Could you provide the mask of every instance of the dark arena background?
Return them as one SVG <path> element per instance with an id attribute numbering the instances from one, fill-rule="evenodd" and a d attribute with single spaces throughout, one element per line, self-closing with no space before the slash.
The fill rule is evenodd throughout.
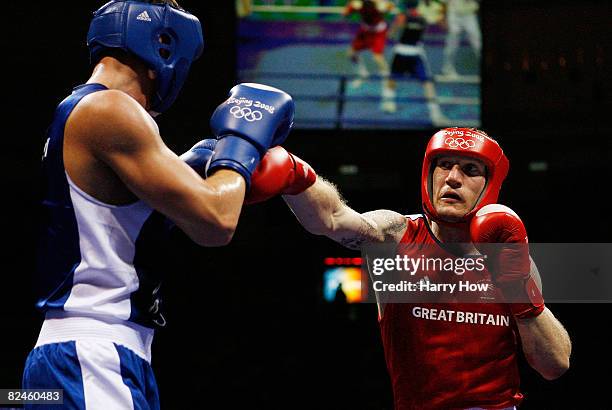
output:
<path id="1" fill-rule="evenodd" d="M 360 256 L 324 238 L 312 236 L 303 230 L 280 198 L 245 208 L 234 240 L 225 248 L 199 248 L 178 232 L 169 246 L 165 301 L 168 325 L 156 334 L 152 363 L 159 384 L 162 409 L 393 409 L 391 389 L 382 351 L 376 305 L 324 301 L 324 258 Z M 612 56 L 610 32 L 612 5 L 609 1 L 581 0 L 484 0 L 479 11 L 484 44 L 480 66 L 481 127 L 502 144 L 512 164 L 499 201 L 514 208 L 526 224 L 531 242 L 612 242 L 611 168 L 612 158 Z M 91 14 L 102 2 L 7 2 L 4 6 L 3 149 L 2 281 L 0 287 L 0 389 L 19 388 L 24 360 L 35 342 L 43 317 L 35 311 L 32 284 L 36 253 L 38 174 L 44 133 L 57 103 L 90 74 L 85 38 Z M 336 183 L 350 205 L 360 212 L 384 208 L 409 214 L 419 212 L 420 174 L 425 145 L 434 128 L 430 124 L 419 129 L 353 128 L 333 125 L 322 129 L 297 128 L 289 137 L 285 147 L 310 163 L 319 174 Z M 239 78 L 238 22 L 233 1 L 181 1 L 182 6 L 202 19 L 207 50 L 194 66 L 182 94 L 170 111 L 159 118 L 160 132 L 172 150 L 180 154 L 210 133 L 208 118 Z M 573 345 L 570 371 L 554 382 L 545 381 L 523 361 L 521 365 L 522 389 L 526 397 L 520 409 L 610 409 L 610 336 L 612 303 L 568 303 L 549 306 L 570 333 Z M 268 1 L 280 5 L 292 2 Z"/>

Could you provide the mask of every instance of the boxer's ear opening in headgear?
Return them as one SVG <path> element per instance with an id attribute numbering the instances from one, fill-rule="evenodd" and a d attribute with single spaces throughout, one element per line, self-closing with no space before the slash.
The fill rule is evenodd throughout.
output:
<path id="1" fill-rule="evenodd" d="M 431 219 L 448 224 L 437 212 L 433 204 L 433 182 L 431 177 L 438 157 L 442 155 L 456 155 L 474 158 L 483 162 L 485 166 L 485 185 L 472 209 L 463 216 L 460 221 L 449 223 L 453 224 L 463 224 L 468 223 L 478 210 L 484 206 L 496 202 L 503 182 L 508 172 L 509 162 L 498 143 L 482 131 L 474 128 L 448 128 L 435 133 L 429 141 L 425 154 L 422 171 L 421 191 L 423 211 Z"/>

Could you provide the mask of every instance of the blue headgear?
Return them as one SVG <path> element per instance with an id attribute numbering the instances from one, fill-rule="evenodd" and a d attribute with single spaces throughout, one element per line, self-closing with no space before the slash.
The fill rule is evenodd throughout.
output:
<path id="1" fill-rule="evenodd" d="M 158 5 L 134 1 L 113 0 L 96 11 L 90 25 L 87 41 L 92 61 L 98 58 L 99 54 L 107 48 L 116 48 L 124 50 L 140 58 L 148 67 L 156 72 L 157 78 L 156 92 L 151 103 L 151 110 L 160 113 L 169 108 L 176 98 L 186 79 L 190 66 L 202 54 L 204 42 L 200 22 L 195 16 L 166 4 Z"/>

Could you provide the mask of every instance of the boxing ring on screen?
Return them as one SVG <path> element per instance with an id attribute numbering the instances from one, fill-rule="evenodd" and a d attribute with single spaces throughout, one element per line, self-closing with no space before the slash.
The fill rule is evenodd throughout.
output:
<path id="1" fill-rule="evenodd" d="M 387 71 L 377 65 L 371 50 L 365 49 L 360 52 L 360 61 L 358 65 L 348 56 L 356 35 L 365 22 L 358 9 L 366 2 L 324 0 L 260 1 L 238 3 L 238 80 L 265 83 L 288 91 L 296 101 L 296 128 L 344 129 L 422 129 L 457 125 L 478 127 L 481 123 L 480 49 L 473 47 L 466 33 L 460 33 L 456 49 L 449 51 L 449 24 L 443 14 L 450 12 L 444 9 L 436 11 L 422 9 L 418 13 L 399 5 L 382 13 L 388 31 L 382 55 L 388 67 Z M 409 70 L 401 74 L 394 73 L 396 51 L 406 49 L 410 52 L 415 49 L 426 76 Z M 404 13 L 408 16 L 422 16 L 426 24 L 418 41 L 406 47 L 404 31 L 409 29 L 411 21 L 393 29 L 398 15 Z M 386 86 L 392 79 L 396 84 L 391 94 Z M 358 10 L 347 15 L 347 8 L 352 3 Z M 378 1 L 380 5 L 391 2 Z M 453 55 L 452 64 L 448 56 Z"/>

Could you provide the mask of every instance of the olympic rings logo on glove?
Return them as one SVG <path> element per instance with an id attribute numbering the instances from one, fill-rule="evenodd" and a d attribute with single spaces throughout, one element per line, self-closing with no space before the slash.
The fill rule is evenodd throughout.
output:
<path id="1" fill-rule="evenodd" d="M 263 117 L 262 112 L 255 110 L 251 110 L 250 108 L 246 107 L 235 106 L 230 109 L 230 113 L 237 119 L 243 119 L 249 122 L 260 121 Z"/>
<path id="2" fill-rule="evenodd" d="M 450 137 L 445 140 L 445 144 L 449 146 L 451 148 L 458 148 L 467 149 L 474 148 L 476 144 L 475 143 L 472 139 L 454 138 Z"/>

